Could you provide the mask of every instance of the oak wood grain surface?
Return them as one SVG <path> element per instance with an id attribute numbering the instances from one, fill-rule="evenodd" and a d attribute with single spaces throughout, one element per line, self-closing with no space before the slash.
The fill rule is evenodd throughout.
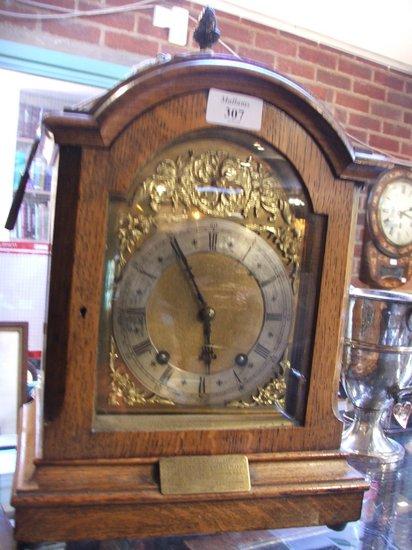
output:
<path id="1" fill-rule="evenodd" d="M 208 126 L 204 120 L 206 94 L 199 93 L 173 99 L 146 112 L 124 131 L 109 151 L 85 148 L 82 152 L 78 207 L 71 210 L 67 221 L 73 229 L 65 238 L 71 240 L 64 248 L 74 250 L 74 265 L 62 273 L 57 251 L 52 268 L 52 281 L 65 280 L 72 274 L 67 286 L 68 300 L 58 311 L 51 310 L 49 321 L 51 330 L 62 323 L 67 324 L 67 356 L 61 361 L 64 345 L 56 346 L 56 360 L 49 349 L 46 368 L 46 380 L 51 376 L 57 385 L 54 392 L 49 386 L 46 395 L 46 411 L 61 411 L 53 420 L 44 427 L 43 458 L 52 459 L 108 456 L 113 457 L 183 454 L 204 454 L 338 448 L 340 439 L 341 426 L 332 413 L 332 383 L 335 367 L 339 362 L 340 337 L 342 328 L 342 310 L 348 279 L 348 260 L 351 250 L 350 236 L 358 191 L 351 182 L 335 179 L 319 148 L 310 136 L 298 123 L 276 107 L 265 105 L 262 129 L 258 136 L 273 145 L 290 161 L 302 178 L 315 212 L 327 216 L 327 233 L 306 417 L 305 426 L 251 431 L 247 430 L 201 430 L 147 433 L 97 433 L 92 430 L 94 410 L 95 373 L 107 222 L 109 192 L 127 195 L 139 169 L 151 159 L 153 153 L 184 134 Z M 61 303 L 61 289 L 51 287 L 50 303 Z"/>

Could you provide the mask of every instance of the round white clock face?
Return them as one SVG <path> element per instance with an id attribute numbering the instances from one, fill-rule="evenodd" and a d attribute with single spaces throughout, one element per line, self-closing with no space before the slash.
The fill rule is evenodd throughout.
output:
<path id="1" fill-rule="evenodd" d="M 220 219 L 206 219 L 195 222 L 183 222 L 171 226 L 171 230 L 160 231 L 147 240 L 128 262 L 117 285 L 113 306 L 113 331 L 119 351 L 125 363 L 143 385 L 154 393 L 180 404 L 194 406 L 224 405 L 251 395 L 260 387 L 270 382 L 287 344 L 292 324 L 292 291 L 288 275 L 277 253 L 263 238 L 238 223 Z"/>
<path id="2" fill-rule="evenodd" d="M 404 246 L 412 243 L 412 184 L 409 180 L 399 179 L 387 185 L 381 195 L 378 206 L 378 216 L 382 230 L 387 240 L 396 246 Z"/>

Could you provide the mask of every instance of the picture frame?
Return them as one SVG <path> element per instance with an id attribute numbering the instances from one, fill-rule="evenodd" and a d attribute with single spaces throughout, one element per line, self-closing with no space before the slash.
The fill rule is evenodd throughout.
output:
<path id="1" fill-rule="evenodd" d="M 8 322 L 2 321 L 0 324 L 0 401 L 3 405 L 0 409 L 0 448 L 15 446 L 18 418 L 18 410 L 27 400 L 27 375 L 28 363 L 27 359 L 28 339 L 28 322 Z"/>

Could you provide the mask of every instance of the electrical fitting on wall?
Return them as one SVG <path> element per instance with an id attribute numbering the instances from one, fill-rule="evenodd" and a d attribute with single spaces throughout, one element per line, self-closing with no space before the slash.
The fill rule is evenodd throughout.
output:
<path id="1" fill-rule="evenodd" d="M 167 7 L 157 5 L 154 9 L 153 22 L 154 26 L 162 28 L 169 28 L 169 34 L 168 39 L 171 43 L 183 46 L 187 44 L 188 23 L 189 17 L 189 11 L 180 7 L 165 8 Z"/>

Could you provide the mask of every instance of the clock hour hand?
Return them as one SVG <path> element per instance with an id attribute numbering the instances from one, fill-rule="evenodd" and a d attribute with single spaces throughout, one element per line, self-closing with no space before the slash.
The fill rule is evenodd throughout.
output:
<path id="1" fill-rule="evenodd" d="M 412 219 L 412 215 L 409 213 L 412 209 L 412 208 L 408 208 L 408 209 L 401 211 L 399 213 L 401 217 L 404 216 L 408 217 L 408 218 Z"/>
<path id="2" fill-rule="evenodd" d="M 210 374 L 211 361 L 217 358 L 213 347 L 211 343 L 211 321 L 214 317 L 214 311 L 212 308 L 208 308 L 205 310 L 201 310 L 200 317 L 203 323 L 203 328 L 204 344 L 200 353 L 199 358 L 201 360 L 205 363 L 206 367 L 207 374 Z"/>

